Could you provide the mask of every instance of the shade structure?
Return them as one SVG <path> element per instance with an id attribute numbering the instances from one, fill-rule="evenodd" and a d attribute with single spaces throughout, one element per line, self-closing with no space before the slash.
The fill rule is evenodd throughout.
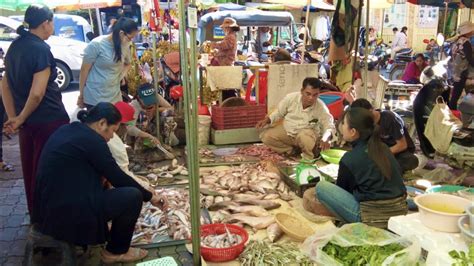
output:
<path id="1" fill-rule="evenodd" d="M 0 9 L 14 11 L 24 11 L 32 4 L 43 4 L 51 8 L 54 8 L 60 2 L 57 0 L 0 0 Z"/>
<path id="2" fill-rule="evenodd" d="M 238 11 L 242 11 L 246 10 L 246 7 L 244 6 L 232 3 L 227 3 L 223 4 L 218 4 L 219 10 L 220 11 L 233 11 L 231 10 Z"/>
<path id="3" fill-rule="evenodd" d="M 469 6 L 469 3 L 470 1 L 472 6 L 472 0 L 462 0 L 464 1 L 458 0 L 407 0 L 408 3 L 411 3 L 417 5 L 424 5 L 440 7 L 445 7 L 445 3 L 448 2 L 448 7 L 453 8 L 457 8 L 459 7 L 461 2 L 464 2 L 466 6 Z"/>
<path id="4" fill-rule="evenodd" d="M 57 4 L 56 5 L 56 9 L 61 10 L 70 10 L 85 9 L 102 8 L 118 6 L 122 6 L 122 0 L 61 0 L 61 2 Z"/>
<path id="5" fill-rule="evenodd" d="M 284 0 L 265 0 L 262 2 L 267 3 L 282 4 L 289 7 L 289 9 L 294 8 L 303 8 L 307 6 L 307 0 L 290 0 L 292 1 Z M 332 5 L 327 3 L 322 0 L 311 0 L 311 8 L 315 9 L 324 10 L 335 10 L 335 7 Z"/>

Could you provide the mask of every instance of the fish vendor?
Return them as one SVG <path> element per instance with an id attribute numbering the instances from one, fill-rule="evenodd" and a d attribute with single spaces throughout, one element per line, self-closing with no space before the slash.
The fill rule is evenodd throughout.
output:
<path id="1" fill-rule="evenodd" d="M 318 98 L 322 85 L 322 81 L 317 78 L 308 77 L 304 79 L 301 90 L 287 95 L 284 98 L 279 104 L 277 109 L 271 114 L 261 121 L 257 122 L 256 129 L 265 129 L 260 135 L 261 141 L 277 153 L 295 155 L 300 151 L 303 159 L 311 160 L 318 156 L 320 150 L 325 150 L 330 148 L 330 141 L 335 129 L 333 118 L 323 101 Z"/>
<path id="2" fill-rule="evenodd" d="M 49 139 L 46 143 L 40 158 L 36 183 L 35 203 L 32 215 L 32 223 L 37 231 L 60 240 L 81 246 L 94 245 L 108 242 L 101 254 L 101 258 L 104 263 L 110 263 L 131 262 L 142 259 L 147 256 L 147 250 L 136 248 L 131 248 L 130 245 L 136 222 L 141 210 L 143 201 L 149 201 L 153 205 L 164 210 L 168 204 L 166 197 L 147 190 L 120 169 L 112 156 L 107 144 L 119 126 L 122 119 L 121 114 L 113 104 L 102 102 L 93 107 L 88 111 L 81 110 L 78 114 L 78 119 L 82 122 L 75 122 L 60 127 Z M 111 183 L 114 188 L 105 190 L 102 185 L 102 176 Z M 107 221 L 112 221 L 112 225 L 109 231 Z"/>
<path id="3" fill-rule="evenodd" d="M 402 118 L 398 114 L 388 110 L 375 110 L 367 99 L 360 98 L 354 101 L 351 105 L 351 107 L 360 107 L 371 111 L 374 117 L 374 121 L 380 128 L 380 135 L 382 140 L 389 148 L 401 167 L 402 174 L 406 171 L 415 169 L 419 165 L 418 159 L 415 155 L 415 145 L 409 134 Z"/>
<path id="4" fill-rule="evenodd" d="M 387 227 L 386 222 L 390 216 L 405 215 L 407 211 L 406 196 L 406 190 L 397 161 L 387 146 L 381 140 L 379 133 L 379 128 L 375 126 L 373 115 L 369 110 L 358 107 L 350 107 L 344 114 L 338 129 L 344 140 L 352 144 L 352 150 L 344 154 L 340 162 L 336 184 L 321 180 L 316 187 L 316 197 L 328 210 L 341 220 L 348 223 L 361 222 L 368 223 L 372 221 L 380 222 L 381 227 Z"/>

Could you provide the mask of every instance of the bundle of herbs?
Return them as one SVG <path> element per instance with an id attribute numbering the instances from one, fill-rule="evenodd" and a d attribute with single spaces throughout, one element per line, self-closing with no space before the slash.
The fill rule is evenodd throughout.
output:
<path id="1" fill-rule="evenodd" d="M 374 245 L 366 245 L 356 246 L 342 247 L 333 243 L 329 242 L 322 250 L 330 256 L 340 263 L 345 266 L 362 265 L 381 265 L 384 260 L 391 255 L 395 253 L 404 249 L 405 247 L 398 243 L 394 243 L 382 246 Z"/>
<path id="2" fill-rule="evenodd" d="M 295 244 L 287 243 L 271 243 L 260 241 L 250 241 L 247 245 L 244 251 L 240 256 L 241 265 L 257 266 L 272 265 L 295 265 L 295 264 L 304 266 L 305 265 L 313 265 L 309 257 L 301 253 L 300 249 Z"/>

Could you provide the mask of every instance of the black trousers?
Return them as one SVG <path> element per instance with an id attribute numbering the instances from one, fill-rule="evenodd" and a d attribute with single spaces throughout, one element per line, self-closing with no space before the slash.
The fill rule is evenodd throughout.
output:
<path id="1" fill-rule="evenodd" d="M 457 107 L 459 99 L 465 87 L 465 86 L 467 79 L 467 74 L 463 74 L 462 76 L 461 74 L 461 80 L 458 82 L 454 82 L 453 85 L 453 89 L 452 91 L 450 100 L 448 105 L 451 110 L 457 110 Z"/>
<path id="2" fill-rule="evenodd" d="M 138 218 L 142 207 L 143 199 L 142 193 L 137 188 L 131 187 L 122 187 L 120 188 L 116 188 L 110 189 L 104 192 L 104 212 L 108 221 L 112 220 L 112 225 L 110 233 L 110 241 L 107 243 L 106 250 L 114 254 L 123 254 L 127 252 L 130 246 L 136 222 Z"/>
<path id="3" fill-rule="evenodd" d="M 6 116 L 6 113 L 5 108 L 3 104 L 2 98 L 0 98 L 0 131 L 1 129 L 3 133 L 3 128 Z M 0 162 L 3 162 L 3 134 L 0 134 Z M 1 78 L 0 80 L 1 82 Z"/>
<path id="4" fill-rule="evenodd" d="M 399 164 L 403 173 L 409 170 L 412 170 L 419 166 L 417 165 L 419 164 L 418 159 L 414 154 L 409 152 L 410 151 L 405 151 L 395 155 L 395 157 Z"/>

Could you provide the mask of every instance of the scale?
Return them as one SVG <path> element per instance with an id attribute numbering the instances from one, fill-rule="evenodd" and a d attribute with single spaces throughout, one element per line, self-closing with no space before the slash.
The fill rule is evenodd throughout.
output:
<path id="1" fill-rule="evenodd" d="M 300 163 L 295 167 L 296 173 L 296 183 L 299 185 L 304 185 L 309 183 L 314 179 L 320 179 L 321 175 L 317 168 L 314 164 L 316 160 L 304 160 L 304 159 L 300 161 Z"/>

